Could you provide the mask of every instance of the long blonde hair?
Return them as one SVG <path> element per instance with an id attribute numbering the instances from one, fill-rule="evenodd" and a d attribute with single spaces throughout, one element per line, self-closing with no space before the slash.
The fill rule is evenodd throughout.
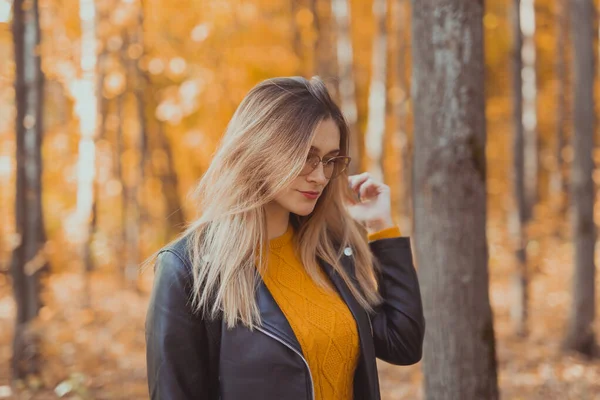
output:
<path id="1" fill-rule="evenodd" d="M 194 310 L 207 317 L 221 316 L 230 328 L 240 322 L 251 329 L 261 322 L 255 294 L 266 256 L 261 249 L 269 249 L 264 205 L 271 201 L 299 175 L 305 163 L 318 123 L 331 118 L 340 130 L 340 155 L 348 155 L 349 129 L 339 108 L 332 100 L 322 80 L 316 76 L 309 80 L 301 77 L 282 77 L 265 80 L 252 88 L 239 105 L 227 127 L 209 168 L 200 180 L 193 194 L 197 201 L 199 215 L 175 241 L 187 235 L 193 275 L 193 294 L 192 303 Z M 341 176 L 328 182 L 312 213 L 306 217 L 291 214 L 290 221 L 295 228 L 294 246 L 309 275 L 322 287 L 332 289 L 332 285 L 320 277 L 318 258 L 330 264 L 345 282 L 361 306 L 370 311 L 380 300 L 374 275 L 375 263 L 368 245 L 364 228 L 350 217 L 344 206 L 344 196 L 350 195 L 345 171 Z M 343 249 L 349 245 L 353 250 L 357 288 L 340 262 Z"/>

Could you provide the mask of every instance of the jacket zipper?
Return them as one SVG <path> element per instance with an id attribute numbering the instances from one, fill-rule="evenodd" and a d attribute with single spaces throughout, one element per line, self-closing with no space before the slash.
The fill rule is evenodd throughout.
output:
<path id="1" fill-rule="evenodd" d="M 314 392 L 314 385 L 312 375 L 308 364 L 306 360 L 301 353 L 288 344 L 283 340 L 279 338 L 275 335 L 259 327 L 254 327 L 259 331 L 284 345 L 295 353 L 301 358 L 305 365 L 308 372 L 309 377 L 311 386 L 311 395 L 310 400 L 314 400 L 315 397 Z"/>

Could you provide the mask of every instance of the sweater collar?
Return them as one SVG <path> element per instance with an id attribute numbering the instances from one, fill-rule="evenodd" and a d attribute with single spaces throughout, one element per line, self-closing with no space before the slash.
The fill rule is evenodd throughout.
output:
<path id="1" fill-rule="evenodd" d="M 290 242 L 294 235 L 294 230 L 292 224 L 289 222 L 286 231 L 281 235 L 270 240 L 269 243 L 269 248 L 272 250 L 279 249 L 290 243 Z"/>

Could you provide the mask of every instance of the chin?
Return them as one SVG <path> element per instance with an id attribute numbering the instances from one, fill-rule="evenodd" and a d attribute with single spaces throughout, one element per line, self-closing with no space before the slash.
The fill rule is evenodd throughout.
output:
<path id="1" fill-rule="evenodd" d="M 300 216 L 306 216 L 310 214 L 314 211 L 314 206 L 310 206 L 312 207 L 297 207 L 292 210 L 290 210 L 291 212 Z"/>

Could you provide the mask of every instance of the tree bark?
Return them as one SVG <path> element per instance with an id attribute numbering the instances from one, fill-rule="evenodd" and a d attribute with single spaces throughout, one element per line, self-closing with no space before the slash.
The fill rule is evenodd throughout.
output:
<path id="1" fill-rule="evenodd" d="M 371 80 L 369 89 L 368 108 L 368 119 L 365 137 L 365 147 L 370 168 L 368 168 L 373 177 L 378 180 L 383 180 L 383 152 L 385 136 L 386 118 L 387 74 L 387 40 L 386 17 L 387 9 L 386 0 L 374 0 L 373 5 L 373 13 L 375 20 L 376 31 L 373 40 Z"/>
<path id="2" fill-rule="evenodd" d="M 48 264 L 44 252 L 46 239 L 42 208 L 42 160 L 41 153 L 43 130 L 43 95 L 44 81 L 39 50 L 41 40 L 40 33 L 38 0 L 33 0 L 27 4 L 22 0 L 15 0 L 12 28 L 15 59 L 15 89 L 16 117 L 15 121 L 16 141 L 16 159 L 15 228 L 20 240 L 12 252 L 11 271 L 16 308 L 15 332 L 13 342 L 13 356 L 11 362 L 13 379 L 23 379 L 30 375 L 40 373 L 39 339 L 32 329 L 30 324 L 37 315 L 41 307 L 40 290 L 40 273 L 48 270 Z"/>
<path id="3" fill-rule="evenodd" d="M 415 130 L 414 143 L 414 190 L 416 259 L 418 263 L 427 325 L 424 352 L 425 398 L 430 399 L 498 399 L 494 325 L 489 298 L 488 250 L 486 234 L 486 135 L 484 73 L 483 3 L 470 0 L 413 0 L 412 37 L 413 64 L 412 75 L 412 97 L 414 101 Z"/>
<path id="4" fill-rule="evenodd" d="M 350 28 L 350 9 L 349 0 L 331 0 L 332 12 L 335 19 L 336 29 L 336 43 L 339 83 L 339 88 L 341 109 L 347 121 L 350 131 L 350 157 L 353 159 L 349 166 L 349 174 L 357 174 L 361 168 L 361 156 L 362 152 L 361 143 L 361 136 L 358 126 L 358 114 L 356 101 L 354 72 L 353 61 L 353 49 Z"/>
<path id="5" fill-rule="evenodd" d="M 594 64 L 594 18 L 596 11 L 592 0 L 570 0 L 571 10 L 572 44 L 574 50 L 572 67 L 574 75 L 574 128 L 573 143 L 574 155 L 571 174 L 572 226 L 575 253 L 571 311 L 564 346 L 568 350 L 573 350 L 586 355 L 596 355 L 598 351 L 593 326 L 595 315 L 595 264 L 594 260 L 596 235 L 596 227 L 594 221 L 594 183 L 592 177 L 594 166 L 593 154 L 595 125 L 594 98 L 595 69 Z"/>

